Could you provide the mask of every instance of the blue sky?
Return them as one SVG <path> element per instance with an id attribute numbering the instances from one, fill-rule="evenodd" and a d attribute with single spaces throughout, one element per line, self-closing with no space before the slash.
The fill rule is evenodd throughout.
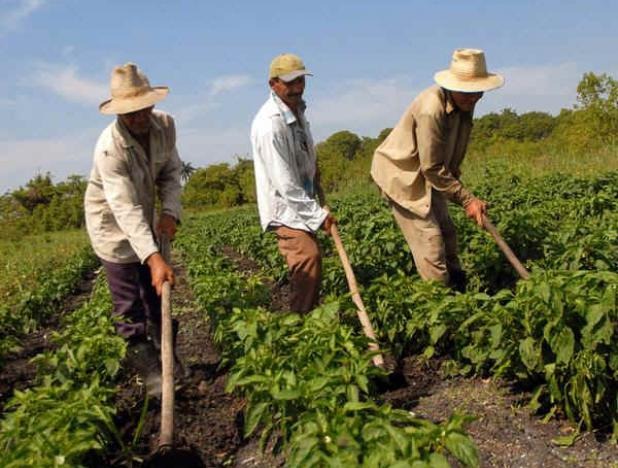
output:
<path id="1" fill-rule="evenodd" d="M 618 1 L 482 1 L 478 0 L 422 1 L 233 1 L 0 0 L 0 192 L 23 186 L 35 173 L 50 171 L 58 182 L 70 174 L 88 175 L 94 143 L 100 132 L 111 119 L 98 113 L 97 105 L 108 97 L 108 80 L 112 67 L 132 60 L 144 70 L 153 85 L 168 85 L 172 92 L 158 107 L 176 116 L 180 157 L 196 166 L 233 160 L 235 155 L 248 156 L 251 150 L 248 135 L 251 119 L 267 95 L 267 69 L 272 56 L 287 51 L 299 54 L 314 73 L 307 86 L 308 115 L 317 142 L 336 131 L 346 129 L 365 136 L 376 136 L 382 128 L 393 126 L 415 94 L 431 84 L 434 72 L 448 67 L 453 48 L 470 47 L 485 49 L 489 70 L 500 72 L 506 77 L 505 87 L 487 94 L 477 107 L 477 115 L 510 107 L 520 112 L 539 110 L 555 113 L 574 104 L 577 84 L 584 72 L 608 73 L 617 77 Z"/>

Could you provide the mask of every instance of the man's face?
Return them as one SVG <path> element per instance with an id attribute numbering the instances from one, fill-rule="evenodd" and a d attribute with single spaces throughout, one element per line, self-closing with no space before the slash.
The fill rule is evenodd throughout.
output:
<path id="1" fill-rule="evenodd" d="M 454 103 L 456 107 L 460 110 L 465 112 L 469 112 L 473 111 L 476 103 L 482 98 L 484 92 L 467 92 L 451 91 L 451 95 Z"/>
<path id="2" fill-rule="evenodd" d="M 295 110 L 302 101 L 302 97 L 305 87 L 305 76 L 301 76 L 289 82 L 285 82 L 277 78 L 273 78 L 269 82 L 270 87 L 277 95 L 290 109 Z"/>
<path id="3" fill-rule="evenodd" d="M 151 121 L 150 117 L 154 106 L 150 106 L 150 107 L 136 111 L 124 114 L 119 114 L 118 117 L 133 135 L 144 135 L 148 133 L 151 127 Z"/>

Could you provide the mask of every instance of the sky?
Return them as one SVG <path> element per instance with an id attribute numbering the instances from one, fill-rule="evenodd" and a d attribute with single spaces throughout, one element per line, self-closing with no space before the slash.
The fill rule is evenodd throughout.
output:
<path id="1" fill-rule="evenodd" d="M 375 137 L 382 129 L 393 126 L 416 94 L 433 83 L 434 72 L 448 68 L 453 49 L 464 47 L 484 49 L 489 71 L 504 74 L 506 86 L 486 94 L 476 107 L 477 116 L 509 107 L 518 112 L 543 111 L 555 114 L 576 104 L 576 87 L 584 72 L 607 73 L 617 78 L 618 1 L 400 0 L 225 1 L 93 0 L 0 0 L 0 194 L 17 188 L 39 173 L 50 172 L 57 183 L 71 174 L 88 175 L 91 166 L 93 148 L 99 133 L 115 118 L 98 113 L 98 104 L 109 97 L 109 77 L 114 65 L 136 62 L 154 85 L 170 86 L 170 95 L 156 106 L 176 118 L 178 150 L 182 159 L 196 167 L 250 157 L 249 131 L 251 120 L 268 95 L 267 74 L 270 61 L 280 52 L 298 53 L 315 76 L 308 78 L 306 91 L 307 113 L 316 142 L 339 130 L 349 130 L 361 136 Z"/>

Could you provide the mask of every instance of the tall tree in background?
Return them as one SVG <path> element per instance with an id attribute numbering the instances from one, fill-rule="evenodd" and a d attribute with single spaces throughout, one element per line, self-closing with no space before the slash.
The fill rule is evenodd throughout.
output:
<path id="1" fill-rule="evenodd" d="M 181 170 L 181 180 L 183 183 L 187 183 L 191 176 L 196 170 L 196 168 L 189 162 L 181 161 L 182 165 Z"/>

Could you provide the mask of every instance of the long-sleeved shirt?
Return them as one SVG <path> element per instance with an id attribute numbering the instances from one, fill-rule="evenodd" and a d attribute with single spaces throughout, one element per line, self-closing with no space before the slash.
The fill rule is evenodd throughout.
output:
<path id="1" fill-rule="evenodd" d="M 257 199 L 261 225 L 264 230 L 281 225 L 310 232 L 316 232 L 327 217 L 327 213 L 318 203 L 316 189 L 316 156 L 309 125 L 301 109 L 297 116 L 272 92 L 269 98 L 256 114 L 251 127 L 251 136 L 257 193 Z"/>
<path id="2" fill-rule="evenodd" d="M 176 147 L 175 121 L 166 113 L 155 110 L 150 117 L 152 123 L 149 139 L 150 152 L 149 156 L 118 119 L 109 125 L 101 134 L 95 147 L 93 164 L 84 201 L 87 229 L 95 253 L 104 260 L 116 263 L 144 262 L 149 256 L 159 250 L 154 237 L 155 207 L 155 190 L 161 202 L 161 212 L 172 216 L 178 220 L 181 212 L 180 199 L 181 187 L 180 180 L 181 164 Z"/>
<path id="3" fill-rule="evenodd" d="M 419 94 L 406 110 L 398 123 L 381 145 L 375 151 L 372 162 L 371 175 L 384 194 L 404 208 L 420 216 L 427 216 L 431 206 L 432 189 L 441 193 L 448 199 L 465 207 L 474 197 L 460 182 L 460 167 L 465 154 L 472 126 L 472 112 L 463 112 L 456 109 L 448 92 L 435 84 Z"/>

